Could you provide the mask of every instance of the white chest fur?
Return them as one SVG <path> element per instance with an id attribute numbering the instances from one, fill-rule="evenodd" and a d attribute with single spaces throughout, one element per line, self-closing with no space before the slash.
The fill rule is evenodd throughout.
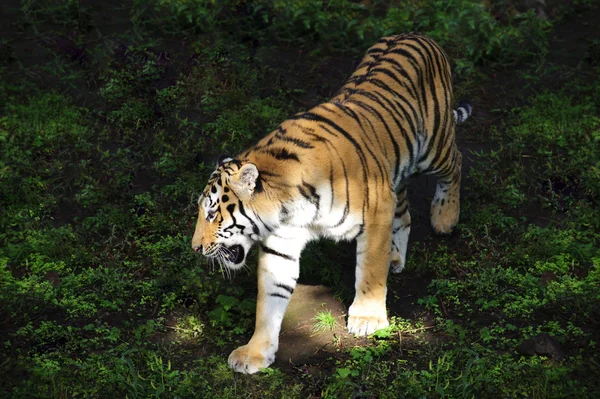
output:
<path id="1" fill-rule="evenodd" d="M 331 238 L 335 240 L 351 240 L 361 231 L 362 225 L 362 215 L 355 215 L 350 211 L 350 206 L 345 197 L 341 198 L 336 201 L 332 199 L 331 191 L 328 186 L 322 186 L 316 188 L 313 195 L 302 196 L 284 205 L 281 220 L 283 225 L 299 228 L 306 228 L 314 238 L 323 237 Z"/>

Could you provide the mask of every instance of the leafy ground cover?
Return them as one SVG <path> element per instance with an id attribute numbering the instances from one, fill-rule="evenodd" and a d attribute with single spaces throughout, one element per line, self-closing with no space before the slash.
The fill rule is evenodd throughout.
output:
<path id="1" fill-rule="evenodd" d="M 214 1 L 159 0 L 89 4 L 68 0 L 29 0 L 2 5 L 7 35 L 0 42 L 0 368 L 2 397 L 407 397 L 598 397 L 600 393 L 600 246 L 600 80 L 600 40 L 594 27 L 600 11 L 592 1 L 556 2 L 545 10 L 549 22 L 515 0 L 489 3 L 467 0 L 374 2 L 332 1 Z M 356 346 L 339 333 L 331 338 L 336 350 L 295 365 L 278 363 L 257 376 L 237 376 L 226 367 L 227 354 L 253 332 L 256 274 L 254 268 L 227 277 L 190 251 L 197 197 L 221 152 L 234 154 L 289 116 L 331 97 L 360 60 L 361 53 L 380 35 L 413 30 L 424 31 L 441 42 L 455 60 L 455 84 L 458 95 L 473 98 L 475 119 L 458 130 L 459 147 L 465 156 L 462 220 L 451 237 L 432 236 L 427 219 L 432 183 L 419 176 L 411 186 L 414 226 L 407 268 L 401 275 L 390 276 L 388 301 L 393 326 Z M 346 306 L 352 300 L 352 246 L 321 242 L 308 247 L 302 262 L 302 282 L 327 285 Z M 324 308 L 313 319 L 315 334 L 344 323 Z"/>

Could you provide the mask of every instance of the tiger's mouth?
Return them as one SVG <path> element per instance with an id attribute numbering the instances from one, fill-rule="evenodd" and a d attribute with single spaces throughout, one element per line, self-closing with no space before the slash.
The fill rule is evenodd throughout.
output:
<path id="1" fill-rule="evenodd" d="M 234 264 L 238 264 L 242 262 L 244 260 L 245 256 L 245 251 L 242 245 L 233 245 L 235 246 L 227 247 L 228 251 L 227 256 L 226 254 L 226 259 Z"/>

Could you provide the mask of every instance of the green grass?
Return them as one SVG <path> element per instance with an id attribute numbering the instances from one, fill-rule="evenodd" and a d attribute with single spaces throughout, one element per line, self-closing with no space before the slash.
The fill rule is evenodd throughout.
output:
<path id="1" fill-rule="evenodd" d="M 0 371 L 0 396 L 10 398 L 59 397 L 355 397 L 598 397 L 599 355 L 600 243 L 600 84 L 579 70 L 562 90 L 546 90 L 542 84 L 549 47 L 546 34 L 551 24 L 528 14 L 512 15 L 510 7 L 499 4 L 492 12 L 476 0 L 422 1 L 358 3 L 349 1 L 243 2 L 137 1 L 118 9 L 89 8 L 70 0 L 21 2 L 12 36 L 0 43 L 0 144 Z M 345 347 L 305 367 L 275 367 L 250 377 L 233 374 L 226 365 L 229 352 L 252 335 L 256 294 L 255 254 L 250 256 L 250 270 L 229 281 L 189 249 L 198 196 L 220 153 L 235 154 L 292 114 L 331 95 L 323 86 L 343 83 L 340 65 L 352 65 L 368 45 L 381 35 L 419 29 L 438 39 L 455 59 L 458 92 L 474 95 L 476 113 L 481 92 L 495 90 L 491 73 L 507 66 L 518 66 L 535 92 L 523 102 L 515 92 L 514 108 L 480 137 L 487 150 L 460 149 L 475 165 L 466 171 L 460 224 L 451 238 L 429 236 L 412 246 L 405 273 L 389 278 L 389 305 L 403 300 L 409 307 L 391 311 L 390 327 L 377 333 L 362 347 Z M 325 241 L 309 245 L 302 257 L 302 281 L 330 286 L 337 297 L 347 304 L 352 300 L 352 247 Z M 530 356 L 516 350 L 523 341 L 544 333 L 551 335 L 568 354 L 562 361 L 543 354 Z M 325 310 L 317 315 L 315 326 L 332 329 L 337 321 Z M 585 58 L 597 72 L 597 41 L 591 41 Z M 117 21 L 110 30 L 95 25 L 105 16 Z M 36 57 L 23 56 L 23 40 Z"/>
<path id="2" fill-rule="evenodd" d="M 332 314 L 330 310 L 325 311 L 321 311 L 317 313 L 313 319 L 315 322 L 313 325 L 312 330 L 318 333 L 322 332 L 331 331 L 335 329 L 338 324 L 336 318 Z"/>
<path id="3" fill-rule="evenodd" d="M 514 17 L 504 8 L 498 7 L 495 14 L 511 19 L 511 24 L 501 24 L 480 2 L 471 0 L 433 1 L 410 0 L 401 2 L 373 2 L 363 3 L 346 0 L 324 1 L 319 0 L 297 1 L 268 1 L 253 3 L 242 3 L 231 1 L 197 4 L 183 0 L 164 1 L 138 2 L 135 7 L 140 19 L 151 23 L 163 33 L 175 35 L 184 33 L 199 32 L 219 37 L 218 33 L 243 37 L 245 40 L 276 41 L 287 46 L 301 46 L 314 55 L 334 52 L 351 53 L 359 56 L 368 45 L 383 36 L 399 32 L 418 31 L 426 32 L 444 46 L 463 56 L 457 62 L 457 73 L 473 73 L 475 65 L 487 63 L 510 64 L 525 53 L 521 47 L 513 44 L 527 42 L 536 49 L 544 48 L 544 32 L 550 24 L 536 18 L 533 12 Z"/>

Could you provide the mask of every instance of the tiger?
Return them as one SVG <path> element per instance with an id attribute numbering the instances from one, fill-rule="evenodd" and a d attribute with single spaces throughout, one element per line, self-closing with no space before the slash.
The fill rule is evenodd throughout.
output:
<path id="1" fill-rule="evenodd" d="M 422 34 L 412 33 L 384 37 L 371 47 L 343 87 L 330 100 L 287 119 L 253 146 L 234 157 L 221 156 L 198 200 L 198 218 L 191 244 L 193 250 L 217 261 L 227 270 L 237 270 L 245 265 L 247 256 L 254 243 L 258 243 L 258 290 L 254 333 L 247 344 L 234 349 L 228 359 L 229 366 L 237 372 L 252 374 L 273 364 L 278 347 L 282 319 L 299 278 L 299 260 L 303 249 L 309 241 L 323 237 L 339 240 L 356 240 L 355 296 L 347 315 L 347 331 L 357 336 L 369 335 L 388 326 L 386 299 L 388 270 L 398 273 L 404 268 L 411 223 L 406 184 L 408 177 L 418 172 L 434 175 L 438 179 L 430 210 L 430 221 L 435 233 L 450 233 L 458 221 L 460 211 L 461 155 L 455 141 L 455 124 L 465 121 L 472 113 L 470 101 L 460 102 L 457 109 L 452 109 L 453 99 L 450 64 L 447 56 L 435 41 Z"/>

